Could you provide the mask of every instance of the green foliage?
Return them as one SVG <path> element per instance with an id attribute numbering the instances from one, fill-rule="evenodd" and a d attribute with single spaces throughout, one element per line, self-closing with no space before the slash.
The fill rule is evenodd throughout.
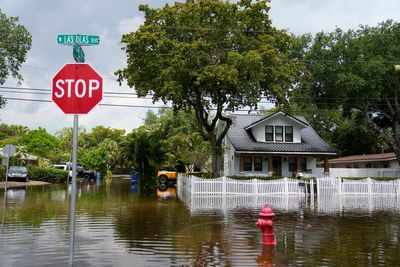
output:
<path id="1" fill-rule="evenodd" d="M 400 75 L 394 71 L 393 64 L 400 64 L 400 50 L 398 44 L 400 37 L 400 24 L 392 21 L 385 21 L 375 27 L 361 26 L 357 29 L 345 31 L 338 29 L 330 33 L 319 32 L 313 39 L 306 35 L 299 39 L 297 48 L 303 46 L 303 61 L 307 64 L 308 71 L 296 90 L 297 103 L 304 103 L 314 104 L 319 108 L 339 110 L 344 116 L 348 117 L 355 113 L 363 117 L 367 127 L 373 129 L 386 144 L 400 158 L 400 126 L 399 105 Z"/>
<path id="2" fill-rule="evenodd" d="M 197 128 L 203 139 L 210 141 L 213 154 L 213 170 L 218 173 L 221 165 L 222 142 L 232 122 L 231 118 L 222 112 L 226 108 L 235 110 L 244 107 L 255 107 L 263 95 L 276 102 L 285 102 L 289 91 L 303 67 L 298 61 L 291 60 L 294 55 L 291 51 L 294 44 L 293 38 L 285 32 L 272 27 L 268 14 L 269 8 L 267 0 L 257 1 L 240 1 L 233 3 L 226 1 L 204 0 L 195 0 L 182 3 L 177 2 L 172 6 L 166 5 L 161 9 L 153 9 L 146 5 L 141 5 L 139 9 L 145 13 L 145 22 L 138 30 L 122 37 L 128 59 L 126 68 L 116 72 L 120 80 L 126 80 L 129 86 L 134 88 L 139 96 L 153 95 L 153 100 L 171 101 L 174 109 L 195 110 Z M 222 128 L 217 130 L 217 125 Z"/>
<path id="3" fill-rule="evenodd" d="M 100 146 L 98 147 L 94 147 L 80 150 L 78 156 L 79 160 L 83 165 L 86 169 L 91 169 L 102 173 L 103 175 L 107 173 L 108 167 L 108 155 L 107 151 L 104 147 Z"/>
<path id="4" fill-rule="evenodd" d="M 197 127 L 195 116 L 193 112 L 175 112 L 169 109 L 164 109 L 159 111 L 158 116 L 151 112 L 147 112 L 145 120 L 145 127 L 152 131 L 158 131 L 159 135 L 163 136 L 163 141 L 164 151 L 166 152 L 165 161 L 161 164 L 165 165 L 172 166 L 180 165 L 182 163 L 190 169 L 196 166 L 204 169 L 210 157 L 211 151 L 210 144 L 203 139 L 200 134 L 196 131 Z"/>
<path id="5" fill-rule="evenodd" d="M 120 143 L 123 139 L 124 133 L 125 135 L 125 130 L 115 129 L 108 127 L 100 126 L 96 126 L 90 131 L 92 132 L 83 132 L 80 136 L 80 145 L 83 147 L 95 147 L 107 140 L 112 140 L 116 142 L 116 143 Z"/>
<path id="6" fill-rule="evenodd" d="M 371 130 L 366 129 L 364 125 L 354 120 L 347 119 L 339 126 L 333 131 L 332 140 L 333 145 L 337 148 L 340 152 L 338 156 L 344 156 L 365 154 L 378 153 L 381 151 L 378 140 L 376 133 L 369 131 Z"/>
<path id="7" fill-rule="evenodd" d="M 68 176 L 68 172 L 67 170 L 63 170 L 51 168 L 30 168 L 29 171 L 29 179 L 34 180 L 47 182 L 54 183 L 66 183 Z"/>
<path id="8" fill-rule="evenodd" d="M 18 18 L 12 17 L 8 18 L 5 14 L 0 11 L 0 57 L 0 84 L 4 84 L 4 83 L 9 75 L 22 81 L 22 77 L 19 72 L 21 64 L 25 61 L 27 53 L 31 46 L 31 36 L 24 26 L 18 24 Z M 1 98 L 0 107 L 4 105 L 4 100 Z"/>
<path id="9" fill-rule="evenodd" d="M 57 139 L 52 135 L 48 134 L 44 128 L 37 128 L 39 129 L 29 131 L 25 134 L 24 134 L 20 140 L 20 144 L 23 146 L 26 146 L 26 152 L 38 156 L 45 157 L 49 157 L 50 160 L 56 158 L 59 153 L 59 143 Z"/>
<path id="10" fill-rule="evenodd" d="M 22 136 L 28 132 L 29 130 L 26 126 L 18 125 L 8 125 L 3 123 L 1 124 L 0 125 L 0 146 L 3 147 L 7 144 L 9 144 L 18 145 Z"/>
<path id="11" fill-rule="evenodd" d="M 139 174 L 139 188 L 141 193 L 154 193 L 157 185 L 156 178 L 156 172 L 158 167 L 165 159 L 165 143 L 160 131 L 155 130 L 151 131 L 144 126 L 141 126 L 128 134 L 126 140 L 123 145 L 123 156 L 124 156 L 133 162 L 133 166 Z"/>

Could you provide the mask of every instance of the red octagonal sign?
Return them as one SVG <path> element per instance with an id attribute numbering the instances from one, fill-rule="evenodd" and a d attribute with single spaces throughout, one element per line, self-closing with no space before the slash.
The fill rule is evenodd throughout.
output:
<path id="1" fill-rule="evenodd" d="M 86 114 L 102 100 L 103 94 L 103 81 L 101 76 L 88 64 L 81 64 L 65 64 L 54 77 L 52 81 L 52 99 L 60 108 L 65 114 Z"/>

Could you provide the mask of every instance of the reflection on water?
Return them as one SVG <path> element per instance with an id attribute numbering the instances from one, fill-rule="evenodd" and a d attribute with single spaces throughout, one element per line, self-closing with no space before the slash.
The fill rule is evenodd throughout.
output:
<path id="1" fill-rule="evenodd" d="M 114 179 L 111 184 L 82 184 L 78 186 L 75 262 L 75 266 L 396 266 L 400 259 L 400 233 L 399 204 L 397 198 L 340 197 L 333 195 L 317 198 L 270 196 L 251 196 L 203 197 L 183 196 L 175 197 L 175 192 L 171 191 L 152 197 L 141 197 L 131 185 L 130 180 Z M 0 266 L 68 266 L 68 255 L 69 221 L 68 217 L 70 192 L 65 186 L 28 187 L 22 192 L 7 193 L 7 210 L 5 218 L 4 232 L 0 236 Z M 255 225 L 262 206 L 268 203 L 275 212 L 275 234 L 278 244 L 274 246 L 262 246 L 260 229 Z M 0 191 L 0 201 L 3 201 L 4 192 Z"/>

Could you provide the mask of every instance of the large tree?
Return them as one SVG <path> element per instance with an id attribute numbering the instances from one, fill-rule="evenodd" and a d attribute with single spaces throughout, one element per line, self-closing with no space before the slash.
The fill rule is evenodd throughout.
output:
<path id="1" fill-rule="evenodd" d="M 152 95 L 154 101 L 170 101 L 175 109 L 194 110 L 198 124 L 198 129 L 204 139 L 209 141 L 212 147 L 213 171 L 217 175 L 221 168 L 222 142 L 233 120 L 224 113 L 224 109 L 236 110 L 245 107 L 255 107 L 263 95 L 274 101 L 284 101 L 300 69 L 298 62 L 291 61 L 291 49 L 293 38 L 284 31 L 276 29 L 272 25 L 268 15 L 269 8 L 267 0 L 258 1 L 240 0 L 234 3 L 218 0 L 188 0 L 183 3 L 176 3 L 171 6 L 167 4 L 162 9 L 153 9 L 146 5 L 140 5 L 139 9 L 145 13 L 145 21 L 137 31 L 124 35 L 122 39 L 127 55 L 127 67 L 116 72 L 121 80 L 126 80 L 129 86 L 134 87 L 138 96 Z"/>
<path id="2" fill-rule="evenodd" d="M 31 36 L 24 26 L 18 24 L 18 18 L 12 17 L 8 18 L 0 9 L 0 85 L 5 83 L 6 80 L 10 75 L 15 78 L 19 81 L 23 79 L 19 72 L 21 65 L 26 59 L 26 55 L 31 46 Z M 0 106 L 4 105 L 4 101 L 0 96 Z"/>
<path id="3" fill-rule="evenodd" d="M 367 126 L 375 131 L 379 136 L 396 155 L 400 163 L 400 106 L 399 102 L 400 84 L 400 73 L 395 73 L 394 64 L 400 64 L 400 24 L 392 21 L 381 22 L 377 27 L 362 26 L 358 29 L 345 31 L 338 29 L 331 33 L 319 33 L 313 38 L 303 36 L 302 40 L 308 39 L 308 45 L 305 46 L 303 59 L 308 68 L 310 75 L 306 76 L 297 89 L 298 102 L 304 101 L 314 103 L 320 108 L 340 110 L 345 115 L 356 113 L 362 115 Z"/>

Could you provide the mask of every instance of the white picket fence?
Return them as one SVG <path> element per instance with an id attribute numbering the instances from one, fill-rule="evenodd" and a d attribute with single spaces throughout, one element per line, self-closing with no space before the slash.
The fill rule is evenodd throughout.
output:
<path id="1" fill-rule="evenodd" d="M 400 195 L 400 179 L 387 181 L 379 181 L 369 178 L 358 180 L 354 180 L 339 178 L 317 178 L 317 195 L 328 194 L 340 194 L 363 195 Z"/>
<path id="2" fill-rule="evenodd" d="M 223 177 L 211 179 L 207 179 L 191 176 L 180 175 L 178 179 L 178 192 L 184 192 L 193 195 L 261 195 L 265 194 L 272 195 L 299 195 L 307 193 L 307 186 L 308 182 L 301 181 L 297 179 L 285 178 L 274 180 L 260 180 L 256 179 L 246 180 L 239 180 Z M 311 190 L 313 190 L 313 186 L 310 186 Z"/>

